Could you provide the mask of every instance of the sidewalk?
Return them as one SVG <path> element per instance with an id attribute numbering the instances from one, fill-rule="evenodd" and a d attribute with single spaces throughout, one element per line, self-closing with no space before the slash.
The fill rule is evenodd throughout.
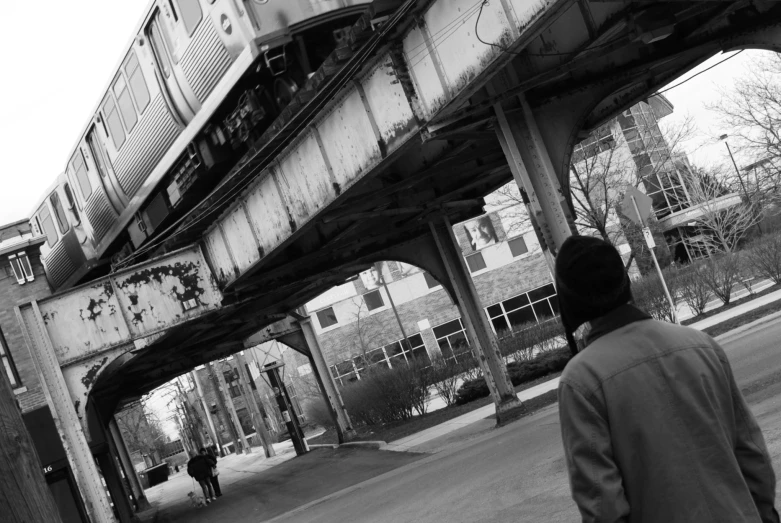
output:
<path id="1" fill-rule="evenodd" d="M 404 438 L 390 442 L 384 450 L 399 451 L 428 452 L 435 451 L 444 444 L 448 444 L 448 438 L 456 435 L 464 437 L 490 429 L 496 423 L 490 418 L 495 412 L 494 404 L 489 404 L 468 413 Z M 690 327 L 701 330 L 741 315 L 768 304 L 781 299 L 781 289 L 690 325 Z M 556 389 L 559 382 L 559 377 L 517 393 L 518 398 L 522 401 L 526 401 Z M 758 289 L 766 288 L 770 285 L 764 285 Z M 471 426 L 472 430 L 465 430 Z"/>

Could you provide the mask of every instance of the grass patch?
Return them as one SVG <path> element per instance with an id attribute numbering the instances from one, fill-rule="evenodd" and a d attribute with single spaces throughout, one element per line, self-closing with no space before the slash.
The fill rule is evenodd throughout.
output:
<path id="1" fill-rule="evenodd" d="M 682 321 L 681 325 L 688 325 L 695 323 L 726 311 L 757 298 L 781 289 L 781 285 L 775 284 L 770 287 L 754 294 L 745 296 L 744 297 L 730 302 L 730 304 L 726 306 L 723 305 L 715 308 L 700 315 Z"/>
<path id="2" fill-rule="evenodd" d="M 382 425 L 356 427 L 357 436 L 354 441 L 374 441 L 378 440 L 389 442 L 400 439 L 440 424 L 489 404 L 493 404 L 490 396 L 475 400 L 464 405 L 455 405 L 406 420 Z M 329 427 L 326 432 L 315 438 L 307 439 L 309 444 L 337 444 L 336 434 L 333 428 Z M 517 393 L 560 376 L 561 372 L 556 372 L 525 383 L 520 384 L 514 388 Z M 537 398 L 533 398 L 524 402 L 529 413 L 536 402 Z"/>
<path id="3" fill-rule="evenodd" d="M 736 317 L 724 321 L 718 324 L 702 330 L 709 335 L 715 337 L 747 324 L 773 313 L 781 311 L 781 299 L 758 308 Z"/>

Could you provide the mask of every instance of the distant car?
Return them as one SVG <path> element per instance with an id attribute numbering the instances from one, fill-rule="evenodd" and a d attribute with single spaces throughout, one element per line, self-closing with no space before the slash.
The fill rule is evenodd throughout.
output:
<path id="1" fill-rule="evenodd" d="M 372 0 L 155 0 L 146 12 L 130 41 L 103 96 L 65 162 L 65 169 L 38 203 L 30 222 L 35 231 L 48 238 L 41 255 L 51 285 L 58 291 L 109 272 L 112 256 L 122 257 L 141 247 L 153 234 L 173 222 L 217 184 L 286 105 L 311 74 L 346 35 L 345 31 L 365 10 Z M 89 62 L 90 56 L 74 57 L 79 63 Z"/>

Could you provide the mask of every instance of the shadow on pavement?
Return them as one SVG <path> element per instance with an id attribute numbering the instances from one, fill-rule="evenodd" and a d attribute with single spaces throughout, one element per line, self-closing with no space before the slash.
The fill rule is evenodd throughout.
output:
<path id="1" fill-rule="evenodd" d="M 183 472 L 178 473 L 167 482 L 146 491 L 153 509 L 139 515 L 144 523 L 159 523 L 219 521 L 223 523 L 250 521 L 255 522 L 267 520 L 303 505 L 415 461 L 427 455 L 413 453 L 380 451 L 360 448 L 318 448 L 301 457 L 296 457 L 291 451 L 266 460 L 260 453 L 252 455 L 233 455 L 220 460 L 218 465 L 223 496 L 205 508 L 194 508 L 186 495 L 194 488 L 191 479 Z"/>

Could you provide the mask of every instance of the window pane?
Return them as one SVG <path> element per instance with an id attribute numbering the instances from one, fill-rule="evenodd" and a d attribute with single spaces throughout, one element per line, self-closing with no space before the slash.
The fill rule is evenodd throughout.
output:
<path id="1" fill-rule="evenodd" d="M 85 201 L 88 199 L 91 194 L 92 190 L 85 164 L 81 151 L 77 150 L 72 159 L 71 166 L 81 190 L 82 195 Z"/>
<path id="2" fill-rule="evenodd" d="M 20 253 L 17 258 L 19 261 L 24 272 L 27 281 L 33 281 L 34 277 L 29 258 L 26 253 Z"/>
<path id="3" fill-rule="evenodd" d="M 384 361 L 386 357 L 384 352 L 382 348 L 376 349 L 368 352 L 367 356 L 370 366 L 380 362 Z"/>
<path id="4" fill-rule="evenodd" d="M 497 334 L 501 332 L 509 329 L 509 326 L 504 316 L 500 316 L 491 320 L 495 330 Z"/>
<path id="5" fill-rule="evenodd" d="M 40 219 L 44 233 L 47 238 L 47 243 L 49 247 L 53 247 L 59 239 L 53 220 L 47 207 L 45 205 L 44 208 L 41 212 Z"/>
<path id="6" fill-rule="evenodd" d="M 534 303 L 533 307 L 539 321 L 543 321 L 544 319 L 549 318 L 553 316 L 553 312 L 547 300 Z"/>
<path id="7" fill-rule="evenodd" d="M 97 138 L 95 128 L 88 134 L 87 140 L 94 160 L 97 166 L 97 169 L 101 177 L 105 178 L 107 170 L 105 162 L 104 149 L 102 145 Z"/>
<path id="8" fill-rule="evenodd" d="M 434 288 L 440 286 L 440 283 L 427 272 L 424 272 L 424 277 L 427 285 L 429 289 Z"/>
<path id="9" fill-rule="evenodd" d="M 553 284 L 549 284 L 542 287 L 529 292 L 529 296 L 532 302 L 538 301 L 547 297 L 555 295 L 555 289 Z"/>
<path id="10" fill-rule="evenodd" d="M 129 83 L 139 114 L 142 114 L 150 100 L 150 95 L 144 77 L 143 72 L 139 66 L 138 60 L 134 51 L 131 51 L 125 66 L 125 70 Z"/>
<path id="11" fill-rule="evenodd" d="M 478 253 L 467 257 L 466 260 L 470 270 L 473 273 L 486 268 L 486 265 L 482 253 Z"/>
<path id="12" fill-rule="evenodd" d="M 14 257 L 9 257 L 9 262 L 12 269 L 14 275 L 20 285 L 25 283 L 25 280 L 21 265 L 18 259 Z"/>
<path id="13" fill-rule="evenodd" d="M 389 357 L 397 356 L 403 352 L 402 347 L 400 341 L 392 344 L 385 346 L 385 351 Z"/>
<path id="14" fill-rule="evenodd" d="M 336 324 L 338 322 L 332 307 L 328 308 L 317 312 L 317 317 L 320 324 L 321 328 L 326 328 Z"/>
<path id="15" fill-rule="evenodd" d="M 408 337 L 408 341 L 409 347 L 414 348 L 412 349 L 419 347 L 424 346 L 424 343 L 421 335 L 419 334 L 415 334 L 415 335 Z"/>
<path id="16" fill-rule="evenodd" d="M 60 231 L 63 235 L 69 228 L 69 224 L 63 208 L 57 193 L 53 193 L 50 197 L 50 201 L 54 210 L 56 220 Z"/>
<path id="17" fill-rule="evenodd" d="M 487 308 L 487 312 L 489 316 L 489 318 L 493 318 L 501 315 L 503 312 L 500 304 L 496 304 Z"/>
<path id="18" fill-rule="evenodd" d="M 117 150 L 121 147 L 125 140 L 125 132 L 121 122 L 120 117 L 113 100 L 110 96 L 104 104 L 104 117 L 108 126 L 114 145 Z"/>
<path id="19" fill-rule="evenodd" d="M 132 130 L 138 120 L 136 112 L 132 102 L 130 94 L 128 90 L 124 88 L 117 96 L 119 107 L 128 132 Z"/>
<path id="20" fill-rule="evenodd" d="M 374 291 L 363 295 L 363 298 L 369 311 L 371 311 L 384 306 L 384 303 L 381 295 L 379 291 Z"/>
<path id="21" fill-rule="evenodd" d="M 193 30 L 196 28 L 202 17 L 202 11 L 198 0 L 178 0 L 181 17 L 188 35 L 192 34 Z"/>
<path id="22" fill-rule="evenodd" d="M 448 358 L 453 357 L 453 352 L 446 338 L 439 340 L 440 351 L 441 351 L 444 358 Z"/>
<path id="23" fill-rule="evenodd" d="M 469 345 L 465 334 L 463 331 L 449 336 L 450 345 L 455 353 L 464 352 L 465 350 L 469 350 Z"/>
<path id="24" fill-rule="evenodd" d="M 336 370 L 337 368 L 338 375 L 342 376 L 351 372 L 354 370 L 352 361 L 346 361 L 336 365 Z"/>
<path id="25" fill-rule="evenodd" d="M 508 241 L 512 256 L 517 257 L 522 255 L 528 252 L 528 248 L 525 241 L 524 237 L 518 237 Z"/>
<path id="26" fill-rule="evenodd" d="M 437 338 L 441 338 L 448 335 L 463 329 L 459 319 L 457 319 L 442 325 L 433 328 L 434 333 Z"/>
<path id="27" fill-rule="evenodd" d="M 429 356 L 425 348 L 418 348 L 412 351 L 412 357 L 416 362 L 421 363 L 425 365 L 430 365 L 431 361 Z"/>
<path id="28" fill-rule="evenodd" d="M 504 306 L 505 311 L 509 312 L 516 309 L 520 308 L 529 304 L 530 302 L 527 294 L 523 294 L 505 301 L 501 304 Z"/>
<path id="29" fill-rule="evenodd" d="M 2 357 L 4 368 L 5 366 L 5 371 L 10 382 L 12 388 L 17 388 L 18 384 L 14 373 L 9 360 L 6 356 Z"/>
<path id="30" fill-rule="evenodd" d="M 528 323 L 536 323 L 537 321 L 533 311 L 531 307 L 526 307 L 507 314 L 507 317 L 512 327 L 518 327 Z"/>

